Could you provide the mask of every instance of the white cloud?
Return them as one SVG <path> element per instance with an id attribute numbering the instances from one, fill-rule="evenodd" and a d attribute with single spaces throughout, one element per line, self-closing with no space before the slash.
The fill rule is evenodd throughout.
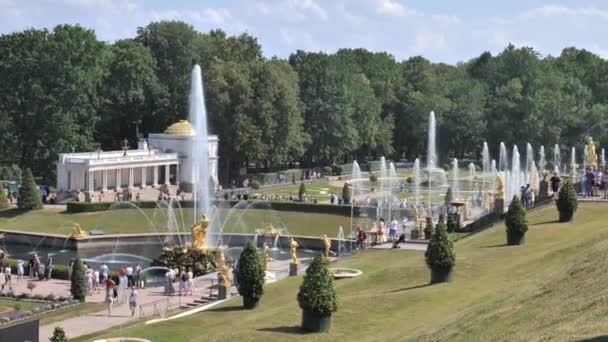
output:
<path id="1" fill-rule="evenodd" d="M 327 20 L 328 16 L 326 11 L 314 0 L 289 0 L 289 5 L 294 8 L 297 9 L 310 12 L 315 16 L 323 20 Z"/>
<path id="2" fill-rule="evenodd" d="M 531 19 L 542 17 L 546 18 L 567 17 L 594 18 L 604 20 L 608 20 L 608 11 L 603 10 L 593 7 L 586 7 L 576 8 L 559 5 L 554 5 L 550 4 L 527 11 L 522 14 L 522 18 Z"/>
<path id="3" fill-rule="evenodd" d="M 404 16 L 406 13 L 406 9 L 399 3 L 393 0 L 375 0 L 376 10 L 378 14 L 394 16 Z"/>

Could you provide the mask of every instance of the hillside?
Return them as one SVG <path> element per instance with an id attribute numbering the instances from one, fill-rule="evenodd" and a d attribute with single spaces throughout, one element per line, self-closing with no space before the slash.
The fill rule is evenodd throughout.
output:
<path id="1" fill-rule="evenodd" d="M 146 326 L 138 325 L 121 331 L 119 335 L 145 337 L 157 341 L 176 341 L 225 340 L 303 341 L 314 340 L 333 341 L 337 339 L 364 341 L 385 340 L 438 341 L 496 341 L 583 340 L 608 334 L 608 210 L 608 206 L 600 204 L 581 204 L 573 223 L 556 224 L 557 212 L 552 204 L 529 213 L 530 229 L 525 246 L 505 247 L 504 225 L 500 224 L 481 233 L 456 243 L 457 267 L 453 283 L 428 286 L 428 272 L 421 252 L 394 250 L 365 252 L 340 263 L 364 270 L 364 275 L 358 278 L 338 281 L 339 310 L 334 316 L 331 333 L 323 335 L 302 335 L 299 331 L 300 312 L 295 298 L 301 277 L 269 285 L 260 307 L 254 311 L 240 310 L 240 299 L 236 298 L 219 308 L 180 320 Z"/>

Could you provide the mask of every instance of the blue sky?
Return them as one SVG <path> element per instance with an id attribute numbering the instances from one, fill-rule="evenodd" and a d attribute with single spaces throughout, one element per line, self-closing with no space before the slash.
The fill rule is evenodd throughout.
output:
<path id="1" fill-rule="evenodd" d="M 274 0 L 172 0 L 0 0 L 0 33 L 7 33 L 30 27 L 50 27 L 62 23 L 77 23 L 95 30 L 100 39 L 109 41 L 134 36 L 137 28 L 155 20 L 176 19 L 188 22 L 200 31 L 221 28 L 231 34 L 247 32 L 256 36 L 262 45 L 265 55 L 285 57 L 297 49 L 332 52 L 341 47 L 362 47 L 376 51 L 387 51 L 400 60 L 415 55 L 422 55 L 436 62 L 454 63 L 472 58 L 487 50 L 497 54 L 510 42 L 518 46 L 531 46 L 544 55 L 558 55 L 562 48 L 569 46 L 583 47 L 608 59 L 608 1 L 533 1 L 514 0 L 506 1 L 456 0 Z"/>

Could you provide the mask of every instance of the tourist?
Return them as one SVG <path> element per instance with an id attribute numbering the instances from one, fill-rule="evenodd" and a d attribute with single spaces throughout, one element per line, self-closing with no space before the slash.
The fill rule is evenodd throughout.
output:
<path id="1" fill-rule="evenodd" d="M 45 270 L 45 265 L 38 260 L 38 280 L 40 281 L 44 280 Z"/>
<path id="2" fill-rule="evenodd" d="M 12 271 L 9 263 L 5 264 L 3 268 L 4 272 L 4 279 L 5 279 L 4 283 L 1 288 L 4 290 L 5 286 L 8 285 L 9 291 L 12 291 L 11 281 Z"/>
<path id="3" fill-rule="evenodd" d="M 0 265 L 3 264 L 5 257 L 6 254 L 5 254 L 4 250 L 0 249 Z M 2 191 L 1 188 L 0 191 Z"/>
<path id="4" fill-rule="evenodd" d="M 87 290 L 87 295 L 91 295 L 94 287 L 93 281 L 94 273 L 93 271 L 89 269 L 87 270 L 86 271 Z"/>
<path id="5" fill-rule="evenodd" d="M 127 278 L 127 287 L 131 287 L 133 284 L 133 269 L 130 265 L 126 265 L 128 266 L 125 269 L 125 274 Z"/>
<path id="6" fill-rule="evenodd" d="M 187 293 L 188 274 L 187 273 L 183 267 L 180 272 L 179 291 L 179 296 L 186 295 Z"/>
<path id="7" fill-rule="evenodd" d="M 558 193 L 560 185 L 561 180 L 558 174 L 558 172 L 554 172 L 554 173 L 550 180 L 551 188 L 553 192 L 554 193 Z"/>
<path id="8" fill-rule="evenodd" d="M 136 289 L 137 288 L 141 287 L 140 286 L 142 268 L 140 264 L 138 264 L 135 269 L 134 275 L 133 277 Z"/>
<path id="9" fill-rule="evenodd" d="M 108 315 L 109 318 L 112 314 L 112 307 L 114 300 L 114 299 L 110 290 L 106 291 L 106 295 L 105 302 L 107 307 Z M 108 280 L 111 281 L 111 279 Z"/>
<path id="10" fill-rule="evenodd" d="M 391 223 L 389 229 L 389 238 L 392 243 L 395 239 L 397 234 L 397 229 L 398 223 L 396 219 L 394 219 Z"/>
<path id="11" fill-rule="evenodd" d="M 386 227 L 385 222 L 383 218 L 380 218 L 378 227 L 377 232 L 377 241 L 376 241 L 379 245 L 387 241 L 385 233 Z"/>
<path id="12" fill-rule="evenodd" d="M 53 259 L 52 257 L 47 255 L 47 258 L 45 266 L 45 278 L 47 281 L 50 280 L 52 275 Z"/>
<path id="13" fill-rule="evenodd" d="M 193 273 L 191 268 L 188 268 L 188 272 L 187 273 L 188 277 L 187 284 L 187 294 L 185 295 L 188 295 L 192 296 L 193 294 L 193 287 L 194 289 L 193 278 L 194 278 Z"/>
<path id="14" fill-rule="evenodd" d="M 357 241 L 356 243 L 357 247 L 362 249 L 364 248 L 364 244 L 366 240 L 366 235 L 364 230 L 359 226 L 358 226 L 356 230 L 357 232 Z"/>
<path id="15" fill-rule="evenodd" d="M 92 282 L 93 280 L 93 289 L 98 295 L 100 292 L 100 274 L 99 270 L 94 270 L 93 273 Z"/>
<path id="16" fill-rule="evenodd" d="M 19 282 L 23 279 L 24 273 L 24 264 L 23 260 L 19 259 L 17 262 L 17 282 Z"/>
<path id="17" fill-rule="evenodd" d="M 137 303 L 138 293 L 134 286 L 131 286 L 131 292 L 129 296 L 129 305 L 131 312 L 131 316 L 132 318 L 135 314 L 135 312 L 137 305 Z"/>
<path id="18" fill-rule="evenodd" d="M 405 234 L 401 234 L 398 239 L 393 243 L 392 248 L 400 248 L 400 246 L 398 246 L 402 243 L 405 243 Z"/>
<path id="19" fill-rule="evenodd" d="M 108 278 L 109 272 L 109 268 L 104 262 L 99 269 L 100 275 L 100 283 L 103 285 Z"/>

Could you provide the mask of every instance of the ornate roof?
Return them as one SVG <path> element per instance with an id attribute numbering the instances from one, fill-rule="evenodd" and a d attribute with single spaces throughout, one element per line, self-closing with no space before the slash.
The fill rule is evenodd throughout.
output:
<path id="1" fill-rule="evenodd" d="M 164 133 L 165 135 L 182 136 L 194 136 L 196 133 L 192 125 L 186 120 L 181 120 L 171 125 L 166 129 Z"/>

